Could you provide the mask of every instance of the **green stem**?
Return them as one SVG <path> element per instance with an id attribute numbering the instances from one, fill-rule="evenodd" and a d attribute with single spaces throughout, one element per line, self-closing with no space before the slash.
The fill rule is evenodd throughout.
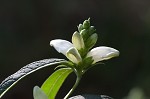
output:
<path id="1" fill-rule="evenodd" d="M 73 87 L 72 88 L 64 98 L 64 99 L 68 99 L 69 97 L 73 92 L 78 85 L 81 79 L 81 75 L 77 75 L 76 81 Z"/>

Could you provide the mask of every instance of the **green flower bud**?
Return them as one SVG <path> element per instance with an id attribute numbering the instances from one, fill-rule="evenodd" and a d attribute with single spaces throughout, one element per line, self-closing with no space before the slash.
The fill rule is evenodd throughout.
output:
<path id="1" fill-rule="evenodd" d="M 93 34 L 96 30 L 94 26 L 90 26 L 89 30 L 89 34 Z"/>
<path id="2" fill-rule="evenodd" d="M 83 22 L 83 27 L 84 29 L 88 29 L 90 26 L 90 19 L 86 20 Z"/>
<path id="3" fill-rule="evenodd" d="M 86 41 L 89 36 L 88 31 L 89 30 L 84 29 L 79 33 L 82 35 L 84 42 Z"/>
<path id="4" fill-rule="evenodd" d="M 83 28 L 83 25 L 81 24 L 79 24 L 78 29 L 78 30 L 80 33 Z"/>
<path id="5" fill-rule="evenodd" d="M 92 34 L 90 37 L 89 37 L 85 43 L 86 46 L 89 50 L 91 48 L 96 44 L 98 37 L 97 33 Z"/>

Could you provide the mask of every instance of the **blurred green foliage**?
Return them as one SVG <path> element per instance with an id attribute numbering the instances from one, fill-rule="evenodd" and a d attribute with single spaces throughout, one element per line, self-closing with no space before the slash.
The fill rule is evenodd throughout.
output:
<path id="1" fill-rule="evenodd" d="M 116 99 L 120 99 L 128 95 L 128 94 L 132 88 L 137 87 L 141 88 L 146 96 L 150 96 L 150 60 L 149 62 L 150 50 L 150 1 L 148 0 L 81 0 L 62 0 L 64 1 L 56 0 L 19 0 L 21 1 L 15 0 L 2 0 L 0 3 L 0 70 L 0 82 L 9 75 L 15 72 L 22 67 L 27 64 L 33 61 L 51 57 L 60 57 L 64 58 L 64 56 L 58 53 L 52 48 L 49 45 L 49 41 L 56 38 L 60 38 L 69 40 L 73 32 L 78 28 L 74 28 L 81 22 L 89 17 L 91 18 L 91 23 L 96 27 L 99 38 L 97 45 L 105 45 L 110 46 L 119 50 L 121 54 L 119 58 L 117 58 L 107 61 L 105 65 L 96 66 L 85 74 L 85 76 L 74 94 L 74 95 L 81 94 L 86 94 L 90 93 L 97 94 L 105 94 L 115 98 Z M 38 85 L 40 86 L 45 79 L 51 74 L 54 68 L 47 68 L 40 71 L 25 79 L 21 82 L 8 93 L 6 95 L 3 99 L 32 99 L 32 90 L 33 86 Z M 75 79 L 75 75 L 71 75 L 69 81 L 66 81 L 66 85 L 68 86 L 68 89 L 63 87 L 62 88 L 59 94 L 58 99 L 62 98 L 68 91 L 71 87 Z M 93 77 L 97 75 L 98 73 L 99 75 L 98 79 Z M 41 80 L 38 80 L 40 76 Z"/>

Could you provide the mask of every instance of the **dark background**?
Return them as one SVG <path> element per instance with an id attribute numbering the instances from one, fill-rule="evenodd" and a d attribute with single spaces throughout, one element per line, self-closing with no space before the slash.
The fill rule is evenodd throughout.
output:
<path id="1" fill-rule="evenodd" d="M 115 98 L 116 99 L 121 99 L 126 96 L 127 96 L 131 89 L 136 87 L 141 88 L 146 96 L 150 96 L 150 58 L 149 60 L 150 52 L 150 8 L 150 0 L 1 0 L 0 3 L 0 81 L 4 80 L 8 76 L 15 72 L 22 67 L 31 62 L 47 58 L 66 58 L 61 54 L 60 54 L 53 48 L 49 46 L 50 40 L 58 38 L 65 39 L 70 41 L 72 36 L 73 32 L 77 30 L 77 25 L 90 17 L 91 19 L 91 24 L 96 27 L 99 38 L 96 46 L 100 46 L 103 45 L 112 47 L 118 49 L 120 52 L 120 56 L 107 61 L 105 61 L 105 65 L 96 66 L 89 70 L 84 76 L 80 84 L 77 88 L 73 95 L 82 94 L 105 94 Z M 33 99 L 32 94 L 32 90 L 35 85 L 41 86 L 42 82 L 53 72 L 54 67 L 49 67 L 38 71 L 23 79 L 4 96 L 3 99 Z M 75 75 L 72 74 L 67 80 L 64 85 L 59 92 L 57 98 L 60 99 L 67 93 L 73 84 L 75 80 Z"/>

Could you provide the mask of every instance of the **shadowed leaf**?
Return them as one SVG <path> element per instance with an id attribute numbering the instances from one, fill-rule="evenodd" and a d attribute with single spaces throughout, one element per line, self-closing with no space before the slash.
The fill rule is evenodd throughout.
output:
<path id="1" fill-rule="evenodd" d="M 34 72 L 35 71 L 39 70 L 40 69 L 51 65 L 58 64 L 65 61 L 64 59 L 43 59 L 45 60 L 36 61 L 29 64 L 23 67 L 15 73 L 6 78 L 0 85 L 0 98 L 14 85 L 20 80 L 24 77 Z"/>

